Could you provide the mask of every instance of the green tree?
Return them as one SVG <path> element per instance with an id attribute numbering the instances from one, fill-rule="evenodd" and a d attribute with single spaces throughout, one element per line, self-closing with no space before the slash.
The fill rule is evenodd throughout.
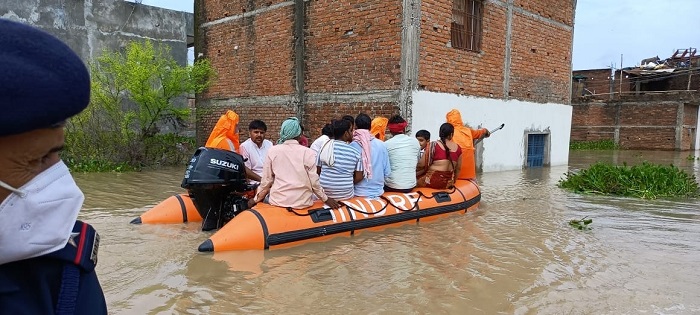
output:
<path id="1" fill-rule="evenodd" d="M 191 65 L 181 66 L 171 57 L 169 45 L 154 45 L 148 41 L 130 43 L 123 52 L 105 52 L 90 64 L 92 83 L 92 96 L 91 103 L 87 110 L 72 119 L 67 128 L 67 143 L 66 160 L 74 169 L 91 170 L 127 169 L 153 165 L 179 163 L 172 158 L 178 155 L 178 144 L 185 142 L 193 143 L 193 139 L 186 139 L 177 133 L 190 114 L 190 110 L 185 106 L 178 106 L 175 101 L 189 94 L 202 92 L 209 86 L 215 74 L 210 62 L 205 59 L 199 59 Z M 160 127 L 172 123 L 175 134 L 161 134 Z"/>

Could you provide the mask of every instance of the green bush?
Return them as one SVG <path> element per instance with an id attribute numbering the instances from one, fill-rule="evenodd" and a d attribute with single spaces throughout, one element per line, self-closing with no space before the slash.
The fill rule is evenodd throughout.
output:
<path id="1" fill-rule="evenodd" d="M 574 141 L 570 142 L 570 150 L 612 150 L 619 149 L 619 146 L 615 144 L 614 140 L 599 140 L 597 141 Z"/>
<path id="2" fill-rule="evenodd" d="M 209 86 L 214 75 L 213 66 L 205 59 L 197 60 L 193 65 L 181 66 L 172 58 L 167 44 L 155 47 L 149 41 L 130 43 L 124 52 L 105 52 L 91 63 L 92 92 L 90 104 L 86 110 L 71 119 L 66 127 L 66 148 L 63 156 L 70 168 L 75 171 L 91 172 L 96 171 L 129 171 L 151 166 L 185 164 L 194 146 L 194 139 L 179 134 L 191 112 L 189 108 L 175 105 L 177 99 L 184 101 L 184 96 L 193 93 L 200 93 Z M 165 133 L 160 130 L 168 125 L 173 132 Z"/>
<path id="3" fill-rule="evenodd" d="M 620 166 L 599 162 L 577 172 L 567 172 L 564 178 L 559 181 L 558 186 L 578 193 L 587 193 L 624 196 L 648 199 L 679 197 L 699 197 L 699 188 L 695 176 L 684 171 L 672 165 L 661 165 L 645 162 L 640 165 L 629 167 L 625 164 Z"/>

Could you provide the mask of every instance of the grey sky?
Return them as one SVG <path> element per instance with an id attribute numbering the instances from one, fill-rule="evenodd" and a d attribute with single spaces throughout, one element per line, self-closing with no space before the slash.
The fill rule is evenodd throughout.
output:
<path id="1" fill-rule="evenodd" d="M 676 49 L 700 46 L 700 0 L 578 0 L 575 21 L 573 64 L 575 70 L 582 69 L 605 68 L 611 65 L 620 66 L 620 55 L 623 54 L 623 67 L 638 65 L 642 59 L 657 56 L 663 59 L 671 56 Z M 144 4 L 163 7 L 176 10 L 193 12 L 193 0 L 143 0 Z"/>

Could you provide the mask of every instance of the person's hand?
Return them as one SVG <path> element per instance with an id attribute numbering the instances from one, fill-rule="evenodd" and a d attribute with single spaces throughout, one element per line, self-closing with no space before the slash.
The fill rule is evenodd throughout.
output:
<path id="1" fill-rule="evenodd" d="M 332 198 L 328 197 L 324 204 L 328 205 L 331 209 L 337 209 L 341 207 L 341 206 L 339 203 L 339 202 Z"/>
<path id="2" fill-rule="evenodd" d="M 258 203 L 256 202 L 255 202 L 254 198 L 252 198 L 248 200 L 248 207 L 249 209 L 253 207 Z"/>
<path id="3" fill-rule="evenodd" d="M 490 131 L 487 129 L 485 129 L 485 136 L 487 139 L 490 135 Z"/>

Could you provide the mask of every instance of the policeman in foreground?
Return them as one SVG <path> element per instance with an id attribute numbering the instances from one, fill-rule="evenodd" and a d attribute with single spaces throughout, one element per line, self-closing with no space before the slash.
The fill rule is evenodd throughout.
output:
<path id="1" fill-rule="evenodd" d="M 58 154 L 64 146 L 64 125 L 66 120 L 84 110 L 90 101 L 90 77 L 84 64 L 68 46 L 49 34 L 27 25 L 0 19 L 0 314 L 106 314 L 107 310 L 103 292 L 95 272 L 99 236 L 90 225 L 76 220 L 85 198 Z"/>

